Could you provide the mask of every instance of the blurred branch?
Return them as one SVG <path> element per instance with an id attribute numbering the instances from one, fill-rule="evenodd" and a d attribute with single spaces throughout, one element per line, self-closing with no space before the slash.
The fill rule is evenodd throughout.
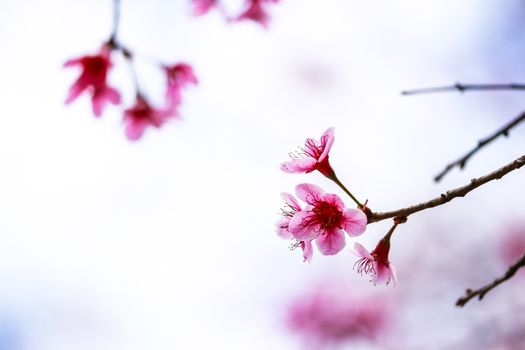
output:
<path id="1" fill-rule="evenodd" d="M 438 93 L 444 92 L 457 91 L 462 93 L 466 91 L 497 90 L 525 90 L 525 84 L 517 84 L 513 83 L 507 84 L 468 84 L 456 83 L 456 84 L 448 86 L 425 88 L 401 91 L 401 94 L 406 96 L 419 94 Z"/>
<path id="2" fill-rule="evenodd" d="M 522 156 L 500 168 L 482 177 L 472 179 L 469 184 L 450 190 L 431 200 L 408 207 L 388 212 L 374 212 L 367 208 L 365 211 L 368 219 L 368 223 L 376 222 L 391 218 L 406 217 L 414 213 L 427 209 L 442 205 L 450 201 L 455 198 L 464 196 L 473 190 L 491 181 L 500 179 L 507 174 L 522 167 L 525 163 L 525 155 Z"/>
<path id="3" fill-rule="evenodd" d="M 490 136 L 484 139 L 479 140 L 476 147 L 474 148 L 462 157 L 446 166 L 445 169 L 435 176 L 434 181 L 438 182 L 451 170 L 456 167 L 463 169 L 470 158 L 482 148 L 493 141 L 500 136 L 508 137 L 510 130 L 521 122 L 525 120 L 525 112 L 524 112 Z"/>
<path id="4" fill-rule="evenodd" d="M 469 301 L 473 298 L 477 296 L 479 300 L 482 300 L 485 295 L 490 291 L 502 283 L 512 278 L 519 269 L 525 266 L 525 255 L 523 255 L 516 263 L 510 266 L 504 275 L 496 279 L 492 282 L 476 290 L 466 289 L 466 295 L 457 300 L 456 306 L 462 307 Z"/>

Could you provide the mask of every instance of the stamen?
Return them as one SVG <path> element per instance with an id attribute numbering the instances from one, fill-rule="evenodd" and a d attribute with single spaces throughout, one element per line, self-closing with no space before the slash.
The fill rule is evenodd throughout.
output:
<path id="1" fill-rule="evenodd" d="M 289 246 L 289 250 L 291 251 L 301 246 L 301 241 L 298 241 L 297 239 L 297 241 L 293 243 Z"/>

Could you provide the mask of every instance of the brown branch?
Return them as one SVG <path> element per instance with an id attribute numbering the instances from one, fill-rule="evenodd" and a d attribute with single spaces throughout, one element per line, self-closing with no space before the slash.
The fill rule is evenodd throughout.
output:
<path id="1" fill-rule="evenodd" d="M 473 298 L 477 296 L 479 300 L 482 300 L 485 295 L 490 291 L 502 283 L 512 278 L 519 269 L 525 266 L 525 255 L 523 255 L 518 261 L 509 267 L 504 275 L 496 279 L 492 282 L 476 290 L 466 289 L 466 295 L 458 299 L 455 306 L 462 307 Z"/>
<path id="2" fill-rule="evenodd" d="M 414 213 L 427 209 L 442 205 L 450 201 L 455 198 L 464 196 L 473 190 L 491 181 L 500 179 L 510 172 L 518 169 L 525 165 L 525 155 L 522 156 L 500 168 L 484 176 L 472 179 L 469 184 L 450 190 L 431 200 L 408 207 L 387 212 L 374 212 L 367 208 L 365 211 L 368 219 L 368 223 L 376 222 L 391 218 L 402 217 L 406 217 Z"/>
<path id="3" fill-rule="evenodd" d="M 493 134 L 485 138 L 478 141 L 477 146 L 470 151 L 462 157 L 451 163 L 446 166 L 444 170 L 434 177 L 434 182 L 439 182 L 444 176 L 454 168 L 458 167 L 462 170 L 466 165 L 467 161 L 476 153 L 485 146 L 490 143 L 496 139 L 500 136 L 508 137 L 509 133 L 512 128 L 516 126 L 520 123 L 525 120 L 525 112 L 524 112 L 512 120 L 507 124 Z"/>
<path id="4" fill-rule="evenodd" d="M 483 91 L 494 90 L 525 90 L 525 84 L 516 84 L 512 83 L 508 84 L 468 84 L 456 83 L 456 84 L 448 86 L 426 88 L 402 91 L 401 94 L 406 96 L 419 94 L 438 93 L 444 92 L 457 91 L 462 93 L 466 91 L 478 91 L 485 90 Z"/>

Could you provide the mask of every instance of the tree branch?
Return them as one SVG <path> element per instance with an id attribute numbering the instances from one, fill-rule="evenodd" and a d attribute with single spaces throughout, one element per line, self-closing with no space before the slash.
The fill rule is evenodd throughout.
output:
<path id="1" fill-rule="evenodd" d="M 365 211 L 368 219 L 368 223 L 376 222 L 391 218 L 402 217 L 406 217 L 414 213 L 445 204 L 455 198 L 464 196 L 473 190 L 491 181 L 500 179 L 507 174 L 522 167 L 525 163 L 525 155 L 522 156 L 500 168 L 482 177 L 472 179 L 469 184 L 450 190 L 431 200 L 408 207 L 388 212 L 374 212 L 367 208 Z"/>
<path id="2" fill-rule="evenodd" d="M 525 120 L 525 112 L 515 118 L 507 124 L 493 134 L 484 139 L 479 140 L 476 147 L 474 148 L 462 157 L 451 163 L 446 166 L 445 169 L 435 176 L 434 179 L 435 182 L 439 182 L 446 174 L 456 167 L 463 169 L 470 158 L 481 149 L 485 146 L 493 141 L 500 136 L 508 137 L 509 133 L 512 128 L 516 126 L 520 123 Z"/>
<path id="3" fill-rule="evenodd" d="M 458 82 L 456 84 L 448 86 L 426 88 L 402 91 L 401 94 L 406 96 L 420 94 L 437 93 L 453 91 L 457 91 L 462 93 L 467 91 L 496 90 L 525 90 L 525 84 L 517 84 L 513 83 L 507 84 L 463 84 Z"/>
<path id="4" fill-rule="evenodd" d="M 525 266 L 525 255 L 523 255 L 516 263 L 510 266 L 504 275 L 496 279 L 492 282 L 476 290 L 466 289 L 466 295 L 458 299 L 455 306 L 462 307 L 469 301 L 473 298 L 477 296 L 479 300 L 482 300 L 485 295 L 490 291 L 502 283 L 508 280 L 513 277 L 516 272 L 521 268 Z"/>

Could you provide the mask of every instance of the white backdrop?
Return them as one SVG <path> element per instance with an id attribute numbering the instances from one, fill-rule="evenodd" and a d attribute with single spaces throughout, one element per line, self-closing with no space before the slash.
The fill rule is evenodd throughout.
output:
<path id="1" fill-rule="evenodd" d="M 267 31 L 252 23 L 226 24 L 216 12 L 200 18 L 192 18 L 189 1 L 122 1 L 121 40 L 132 48 L 169 62 L 183 60 L 192 64 L 201 83 L 184 91 L 181 121 L 175 121 L 158 130 L 148 130 L 141 142 L 129 143 L 124 136 L 119 108 L 110 107 L 99 120 L 93 117 L 86 95 L 67 108 L 62 102 L 78 72 L 60 68 L 66 59 L 94 52 L 109 35 L 112 17 L 110 0 L 0 1 L 0 93 L 2 125 L 0 131 L 0 350 L 121 349 L 300 349 L 300 344 L 283 326 L 284 306 L 299 293 L 324 280 L 341 280 L 368 291 L 388 294 L 402 310 L 394 332 L 404 339 L 388 348 L 413 349 L 455 348 L 480 338 L 471 334 L 475 325 L 495 316 L 496 324 L 506 319 L 503 300 L 516 291 L 510 285 L 462 311 L 452 307 L 465 288 L 480 285 L 501 272 L 489 251 L 504 223 L 523 217 L 523 175 L 517 172 L 445 207 L 415 215 L 395 235 L 391 258 L 398 266 L 399 288 L 368 285 L 368 279 L 355 276 L 350 248 L 333 258 L 316 253 L 310 266 L 274 233 L 283 191 L 292 192 L 296 183 L 311 182 L 342 196 L 338 189 L 319 174 L 291 175 L 280 172 L 278 166 L 307 137 L 319 137 L 327 127 L 334 126 L 337 134 L 330 161 L 341 178 L 359 198 L 367 198 L 373 210 L 387 210 L 425 200 L 504 164 L 523 153 L 523 126 L 474 158 L 464 172 L 454 171 L 438 186 L 431 181 L 434 174 L 523 109 L 523 93 L 512 92 L 452 94 L 400 97 L 401 89 L 464 82 L 524 82 L 522 10 L 519 1 L 402 1 L 284 0 L 271 8 L 272 21 Z M 118 58 L 109 80 L 122 91 L 127 105 L 134 99 L 125 64 Z M 161 93 L 159 75 L 145 64 L 139 66 L 141 82 L 154 97 Z M 359 240 L 369 248 L 387 231 L 388 222 L 371 225 Z M 386 346 L 359 344 L 365 349 Z"/>

